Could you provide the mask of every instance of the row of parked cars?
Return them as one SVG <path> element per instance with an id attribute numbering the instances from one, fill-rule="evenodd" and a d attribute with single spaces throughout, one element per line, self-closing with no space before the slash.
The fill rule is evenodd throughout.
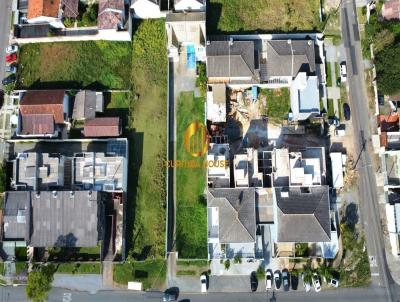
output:
<path id="1" fill-rule="evenodd" d="M 2 80 L 2 85 L 7 85 L 12 83 L 16 81 L 17 65 L 18 53 L 18 49 L 19 51 L 18 45 L 14 44 L 13 45 L 9 45 L 6 49 L 6 55 L 5 59 L 6 63 L 6 67 L 5 69 L 8 74 L 9 72 L 9 75 Z"/>
<path id="2" fill-rule="evenodd" d="M 282 286 L 284 291 L 289 291 L 291 283 L 297 283 L 292 285 L 292 289 L 297 289 L 298 278 L 294 276 L 291 277 L 289 272 L 286 268 L 281 271 L 277 270 L 273 273 L 271 269 L 267 269 L 265 275 L 265 287 L 267 291 L 274 289 L 279 290 Z M 321 284 L 320 279 L 317 273 L 313 273 L 311 280 L 312 284 L 308 283 L 305 279 L 304 273 L 299 274 L 306 292 L 309 292 L 313 286 L 315 292 L 321 291 Z M 258 286 L 258 282 L 256 272 L 252 272 L 250 280 L 251 286 L 251 291 L 256 291 Z M 333 287 L 338 287 L 339 283 L 337 279 L 332 279 L 327 283 Z"/>

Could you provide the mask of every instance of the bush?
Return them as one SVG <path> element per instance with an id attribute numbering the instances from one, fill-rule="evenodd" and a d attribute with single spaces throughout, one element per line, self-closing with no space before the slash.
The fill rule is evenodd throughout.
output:
<path id="1" fill-rule="evenodd" d="M 206 95 L 207 85 L 208 79 L 206 73 L 206 67 L 205 63 L 199 62 L 198 64 L 197 62 L 197 67 L 199 75 L 198 76 L 196 79 L 196 87 L 199 87 L 200 92 L 202 96 L 204 96 Z"/>
<path id="2" fill-rule="evenodd" d="M 377 75 L 377 81 L 378 89 L 385 94 L 395 94 L 400 92 L 400 59 L 399 61 L 400 53 L 400 43 L 385 47 L 383 50 L 376 54 L 376 62 L 375 60 Z"/>
<path id="3" fill-rule="evenodd" d="M 262 280 L 260 279 L 264 278 L 265 274 L 265 270 L 263 266 L 261 265 L 260 265 L 257 270 L 256 273 L 258 280 Z"/>
<path id="4" fill-rule="evenodd" d="M 234 263 L 237 264 L 241 264 L 242 262 L 242 260 L 240 256 L 236 255 L 234 258 Z"/>
<path id="5" fill-rule="evenodd" d="M 228 258 L 224 263 L 225 270 L 229 270 L 230 266 L 230 261 Z"/>

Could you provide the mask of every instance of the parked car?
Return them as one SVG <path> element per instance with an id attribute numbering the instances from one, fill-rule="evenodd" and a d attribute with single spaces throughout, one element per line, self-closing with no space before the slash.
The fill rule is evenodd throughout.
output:
<path id="1" fill-rule="evenodd" d="M 11 44 L 13 45 L 9 45 L 6 49 L 6 53 L 9 54 L 17 52 L 18 50 L 19 49 L 17 44 Z"/>
<path id="2" fill-rule="evenodd" d="M 13 74 L 7 77 L 2 80 L 2 85 L 7 85 L 12 83 L 16 81 L 16 76 Z"/>
<path id="3" fill-rule="evenodd" d="M 343 113 L 344 117 L 346 120 L 350 120 L 350 114 L 351 116 L 350 109 L 350 105 L 349 107 L 348 103 L 344 103 L 343 106 Z"/>
<path id="4" fill-rule="evenodd" d="M 10 54 L 6 55 L 6 63 L 10 63 L 9 64 L 17 61 L 17 54 L 15 53 Z"/>
<path id="5" fill-rule="evenodd" d="M 311 284 L 307 282 L 304 281 L 304 273 L 301 273 L 301 277 L 305 291 L 308 292 L 311 290 Z"/>
<path id="6" fill-rule="evenodd" d="M 10 73 L 14 74 L 17 72 L 17 68 L 16 65 L 8 65 L 10 66 L 6 66 L 5 71 Z"/>
<path id="7" fill-rule="evenodd" d="M 289 273 L 287 269 L 283 269 L 282 272 L 282 279 L 283 287 L 284 291 L 289 291 L 290 284 L 289 283 Z"/>
<path id="8" fill-rule="evenodd" d="M 276 270 L 274 273 L 274 279 L 275 289 L 279 289 L 281 285 L 281 275 L 279 270 Z"/>
<path id="9" fill-rule="evenodd" d="M 269 270 L 267 270 L 265 275 L 266 289 L 267 290 L 271 290 L 272 288 L 272 272 Z"/>
<path id="10" fill-rule="evenodd" d="M 332 278 L 329 283 L 330 286 L 335 287 L 337 288 L 339 285 L 339 281 L 336 279 Z"/>
<path id="11" fill-rule="evenodd" d="M 258 286 L 258 280 L 257 275 L 255 271 L 253 271 L 250 276 L 250 279 L 251 291 L 254 292 L 257 290 Z"/>
<path id="12" fill-rule="evenodd" d="M 163 297 L 163 302 L 172 302 L 177 301 L 178 295 L 178 289 L 174 287 L 173 287 L 166 290 L 165 291 Z"/>
<path id="13" fill-rule="evenodd" d="M 313 285 L 316 292 L 320 292 L 321 290 L 321 286 L 319 278 L 317 274 L 315 273 L 314 272 L 312 279 Z"/>
<path id="14" fill-rule="evenodd" d="M 200 277 L 201 287 L 201 293 L 206 293 L 207 291 L 207 276 L 204 274 L 203 273 Z"/>
<path id="15" fill-rule="evenodd" d="M 346 82 L 347 78 L 347 69 L 346 64 L 345 62 L 341 62 L 340 65 L 340 76 L 341 82 Z"/>

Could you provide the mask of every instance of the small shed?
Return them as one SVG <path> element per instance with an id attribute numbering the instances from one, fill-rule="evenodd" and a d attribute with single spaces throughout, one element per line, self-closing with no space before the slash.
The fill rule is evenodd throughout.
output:
<path id="1" fill-rule="evenodd" d="M 95 118 L 90 120 L 85 121 L 83 133 L 85 137 L 117 137 L 121 135 L 121 121 L 119 117 L 103 117 L 99 118 Z"/>

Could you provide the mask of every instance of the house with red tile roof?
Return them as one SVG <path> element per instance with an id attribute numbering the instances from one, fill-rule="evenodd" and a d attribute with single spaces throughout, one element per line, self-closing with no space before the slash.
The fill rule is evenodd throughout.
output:
<path id="1" fill-rule="evenodd" d="M 69 98 L 64 90 L 31 90 L 25 92 L 22 96 L 20 102 L 18 127 L 16 133 L 18 137 L 56 137 L 64 126 L 69 114 Z"/>
<path id="2" fill-rule="evenodd" d="M 124 25 L 125 15 L 125 11 L 124 0 L 99 0 L 98 21 L 97 19 L 98 25 L 98 30 L 122 29 Z"/>
<path id="3" fill-rule="evenodd" d="M 382 9 L 382 16 L 387 20 L 395 20 L 395 19 L 399 20 L 400 18 L 400 0 L 391 0 L 384 2 Z"/>
<path id="4" fill-rule="evenodd" d="M 52 26 L 56 28 L 64 28 L 64 26 L 60 19 L 61 15 L 60 5 L 62 0 L 30 0 L 28 3 L 28 8 L 27 19 L 28 23 L 33 24 L 37 24 L 48 23 Z"/>
<path id="5" fill-rule="evenodd" d="M 86 137 L 117 137 L 121 135 L 121 121 L 119 117 L 99 117 L 90 120 L 86 120 L 84 126 L 83 135 Z"/>

